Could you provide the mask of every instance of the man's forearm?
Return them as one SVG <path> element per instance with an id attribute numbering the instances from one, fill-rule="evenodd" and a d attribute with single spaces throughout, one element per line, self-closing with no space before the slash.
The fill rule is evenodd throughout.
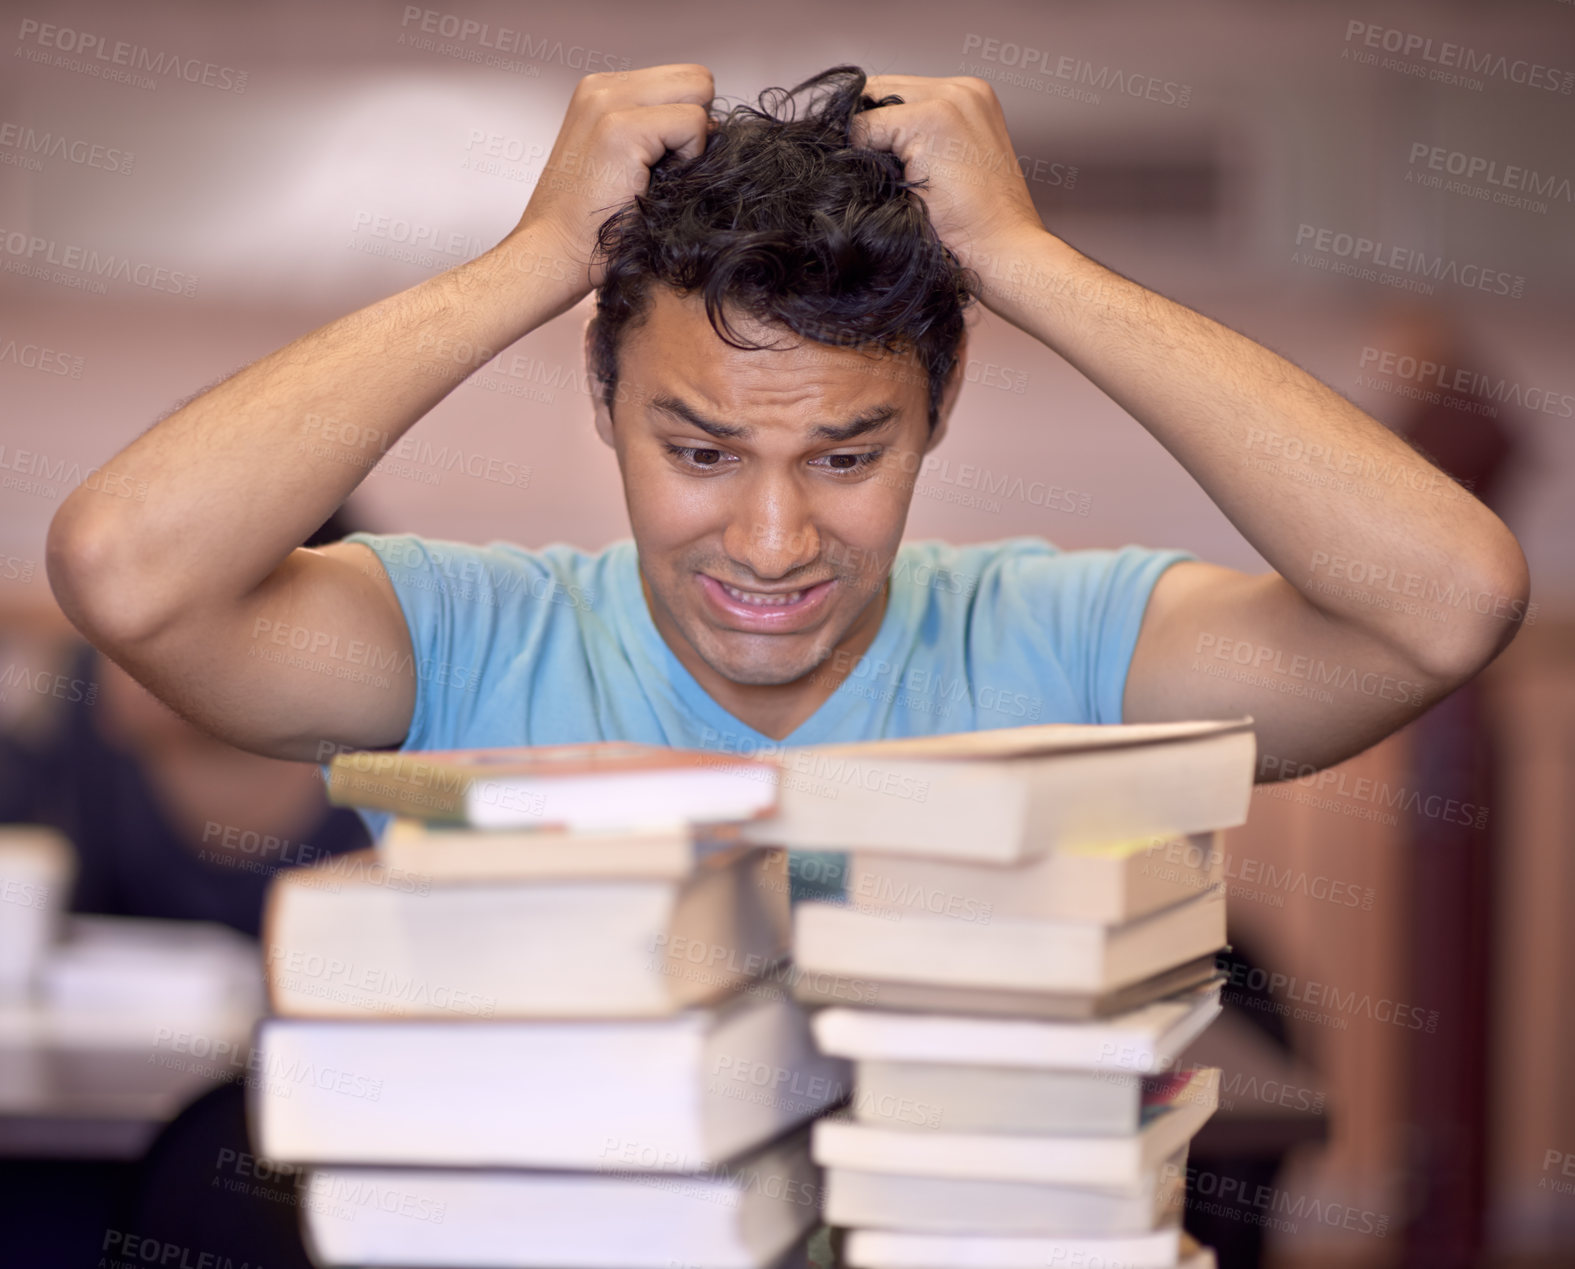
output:
<path id="1" fill-rule="evenodd" d="M 1320 612 L 1424 659 L 1466 664 L 1506 643 L 1525 611 L 1525 563 L 1514 537 L 1495 515 L 1388 430 L 1301 369 L 1238 333 L 1121 277 L 1045 233 L 1022 235 L 1016 249 L 978 262 L 992 308 L 1057 351 L 1138 420 L 1175 456 L 1264 558 Z M 1399 599 L 1450 595 L 1444 623 L 1425 605 Z"/>
<path id="2" fill-rule="evenodd" d="M 50 531 L 50 573 L 58 598 L 79 626 L 111 624 L 123 637 L 136 639 L 192 603 L 223 603 L 252 591 L 343 502 L 389 447 L 480 364 L 574 302 L 572 262 L 560 261 L 550 239 L 518 231 L 482 256 L 318 329 L 240 371 L 164 419 L 104 465 L 105 479 L 82 486 L 63 504 Z M 139 499 L 108 496 L 112 488 L 144 491 Z"/>

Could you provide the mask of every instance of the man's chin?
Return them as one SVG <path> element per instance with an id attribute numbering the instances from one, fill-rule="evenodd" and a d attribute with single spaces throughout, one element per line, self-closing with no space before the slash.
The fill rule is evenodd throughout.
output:
<path id="1" fill-rule="evenodd" d="M 743 686 L 784 686 L 796 683 L 814 671 L 827 657 L 817 649 L 789 648 L 756 648 L 748 651 L 720 646 L 713 640 L 702 646 L 702 657 L 713 671 L 730 682 Z M 750 639 L 751 643 L 758 642 L 759 636 Z"/>

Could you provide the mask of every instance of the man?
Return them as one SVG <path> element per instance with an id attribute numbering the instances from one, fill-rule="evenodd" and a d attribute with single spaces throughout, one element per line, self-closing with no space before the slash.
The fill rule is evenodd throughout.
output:
<path id="1" fill-rule="evenodd" d="M 305 336 L 196 398 L 129 445 L 106 469 L 149 488 L 139 503 L 80 488 L 51 527 L 47 564 L 61 606 L 89 637 L 180 712 L 235 744 L 274 756 L 319 760 L 335 746 L 435 748 L 621 738 L 749 752 L 774 745 L 1058 721 L 1109 723 L 1255 715 L 1265 779 L 1334 763 L 1374 743 L 1478 672 L 1510 640 L 1525 609 L 1528 575 L 1517 541 L 1491 512 L 1355 407 L 1270 351 L 1083 258 L 1038 221 L 992 88 L 979 79 L 872 78 L 842 67 L 800 87 L 810 109 L 797 117 L 782 97 L 719 117 L 705 67 L 672 64 L 580 81 L 545 172 L 515 230 L 480 257 Z M 1276 571 L 1255 577 L 1165 551 L 1059 552 L 1034 538 L 965 548 L 899 544 L 921 457 L 941 441 L 962 380 L 965 306 L 972 295 L 1070 361 L 1139 420 L 1184 466 Z M 586 349 L 597 384 L 596 426 L 620 462 L 634 539 L 597 555 L 358 536 L 318 550 L 294 549 L 347 496 L 376 459 L 475 367 L 595 289 L 599 298 Z"/>

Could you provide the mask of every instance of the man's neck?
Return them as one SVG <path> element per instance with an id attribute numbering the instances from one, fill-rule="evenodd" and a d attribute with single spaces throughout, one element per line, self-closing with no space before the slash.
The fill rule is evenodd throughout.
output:
<path id="1" fill-rule="evenodd" d="M 740 684 L 721 675 L 706 662 L 652 596 L 642 569 L 639 574 L 644 601 L 660 636 L 701 687 L 716 702 L 741 722 L 774 740 L 782 740 L 805 723 L 836 690 L 872 644 L 881 627 L 889 598 L 890 577 L 884 581 L 875 602 L 870 603 L 834 650 L 820 665 L 792 683 L 772 685 Z"/>

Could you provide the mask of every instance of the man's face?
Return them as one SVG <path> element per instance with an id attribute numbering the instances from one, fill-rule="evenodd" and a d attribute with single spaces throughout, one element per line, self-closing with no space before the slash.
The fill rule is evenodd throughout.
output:
<path id="1" fill-rule="evenodd" d="M 738 335 L 775 348 L 742 351 L 719 339 L 699 300 L 656 286 L 643 322 L 624 333 L 619 350 L 619 388 L 611 414 L 598 405 L 598 430 L 616 451 L 653 618 L 675 653 L 693 672 L 696 660 L 735 685 L 784 685 L 800 680 L 844 644 L 866 646 L 884 609 L 884 587 L 904 526 L 922 453 L 941 437 L 928 434 L 928 380 L 915 354 L 881 355 L 811 342 L 734 316 Z"/>

